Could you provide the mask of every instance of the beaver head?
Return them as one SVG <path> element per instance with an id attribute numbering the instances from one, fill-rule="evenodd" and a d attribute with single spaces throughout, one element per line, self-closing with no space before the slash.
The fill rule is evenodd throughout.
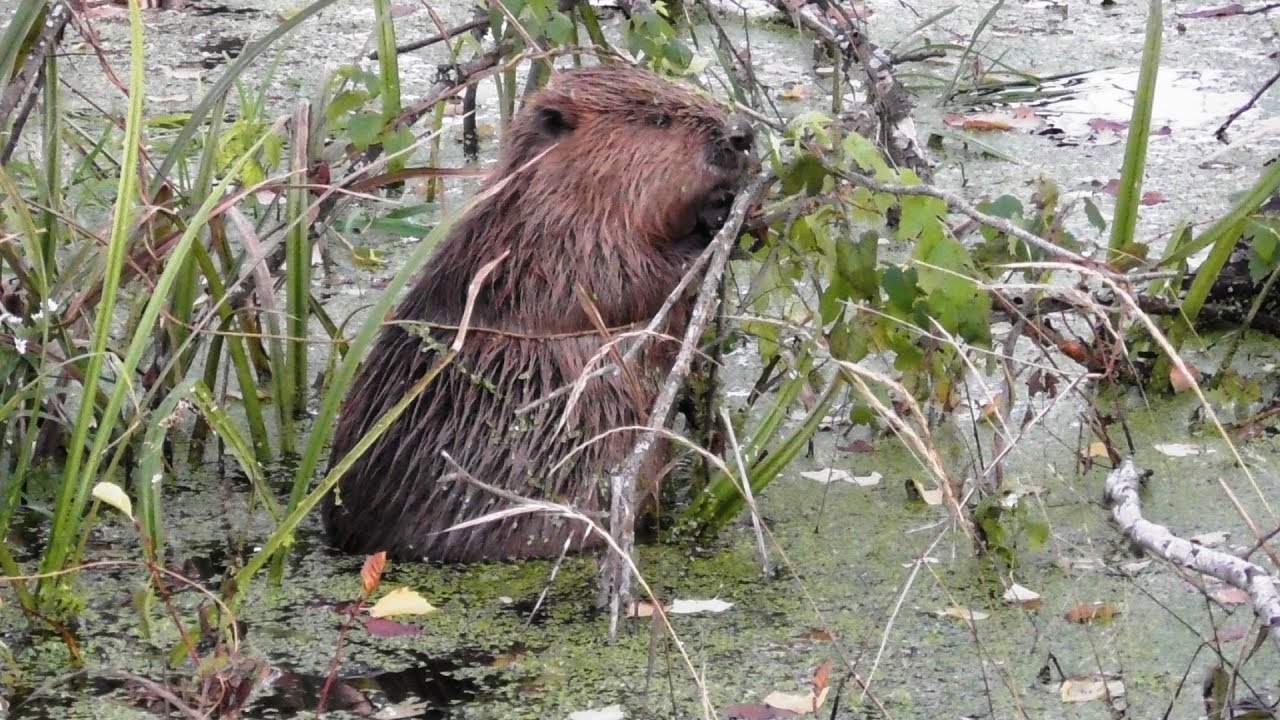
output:
<path id="1" fill-rule="evenodd" d="M 597 68 L 563 73 L 553 78 L 548 88 L 532 98 L 509 132 L 508 146 L 512 151 L 501 158 L 496 174 L 514 172 L 542 152 L 548 153 L 519 180 L 529 196 L 569 196 L 581 201 L 577 206 L 563 208 L 573 221 L 626 232 L 642 229 L 648 242 L 661 247 L 684 241 L 701 231 L 717 231 L 747 168 L 754 141 L 752 126 L 742 116 L 729 116 L 715 103 L 647 72 L 629 68 Z"/>
<path id="2" fill-rule="evenodd" d="M 543 90 L 531 96 L 508 130 L 501 154 L 475 207 L 463 218 L 438 255 L 439 282 L 464 288 L 479 266 L 505 251 L 510 253 L 495 272 L 478 302 L 476 320 L 512 331 L 560 332 L 589 330 L 592 326 L 575 288 L 582 287 L 608 326 L 624 325 L 649 319 L 678 281 L 689 261 L 719 229 L 750 165 L 755 133 L 744 117 L 728 115 L 720 106 L 688 89 L 639 69 L 602 67 L 561 72 Z"/>

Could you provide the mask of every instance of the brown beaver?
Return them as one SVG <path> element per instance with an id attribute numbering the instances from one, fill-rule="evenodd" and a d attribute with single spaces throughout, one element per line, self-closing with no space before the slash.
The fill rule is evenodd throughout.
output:
<path id="1" fill-rule="evenodd" d="M 395 313 L 394 319 L 432 324 L 429 342 L 397 323 L 384 328 L 341 411 L 331 454 L 334 463 L 429 369 L 455 337 L 472 280 L 482 266 L 509 252 L 481 285 L 463 347 L 454 360 L 343 477 L 324 508 L 325 525 L 335 544 L 352 553 L 385 550 L 394 558 L 457 562 L 555 556 L 572 537 L 573 550 L 595 542 L 579 524 L 542 514 L 529 514 L 442 534 L 447 527 L 510 504 L 451 474 L 443 450 L 473 477 L 523 496 L 565 502 L 589 513 L 605 510 L 607 473 L 629 452 L 635 435 L 621 431 L 591 445 L 554 474 L 551 467 L 582 442 L 608 429 L 642 423 L 679 347 L 671 340 L 650 342 L 635 367 L 590 381 L 564 425 L 565 395 L 521 417 L 513 411 L 575 380 L 603 344 L 599 321 L 613 334 L 650 321 L 721 224 L 746 172 L 753 143 L 751 124 L 697 95 L 647 72 L 628 68 L 592 68 L 559 73 L 515 117 L 479 200 L 448 233 Z M 691 312 L 686 300 L 672 311 L 664 332 L 679 339 Z"/>

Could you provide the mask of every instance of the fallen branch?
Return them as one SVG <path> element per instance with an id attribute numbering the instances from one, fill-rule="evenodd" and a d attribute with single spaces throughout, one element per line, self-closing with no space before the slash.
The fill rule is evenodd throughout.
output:
<path id="1" fill-rule="evenodd" d="M 1129 458 L 1106 478 L 1105 498 L 1112 508 L 1113 517 L 1126 536 L 1149 552 L 1177 565 L 1225 582 L 1249 594 L 1256 614 L 1276 645 L 1280 649 L 1280 595 L 1269 573 L 1260 566 L 1230 554 L 1198 545 L 1174 535 L 1166 528 L 1142 518 L 1139 482 L 1150 473 L 1138 470 Z"/>

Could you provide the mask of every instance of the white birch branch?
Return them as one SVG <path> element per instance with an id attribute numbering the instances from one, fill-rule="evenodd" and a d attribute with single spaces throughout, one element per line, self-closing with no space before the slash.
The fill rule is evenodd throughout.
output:
<path id="1" fill-rule="evenodd" d="M 1131 459 L 1127 459 L 1106 479 L 1105 498 L 1111 507 L 1113 516 L 1125 535 L 1149 552 L 1178 565 L 1225 582 L 1249 594 L 1256 614 L 1276 645 L 1280 649 L 1280 595 L 1270 574 L 1262 567 L 1231 554 L 1198 545 L 1176 536 L 1165 527 L 1146 520 L 1142 515 L 1139 482 L 1146 473 L 1136 468 Z"/>

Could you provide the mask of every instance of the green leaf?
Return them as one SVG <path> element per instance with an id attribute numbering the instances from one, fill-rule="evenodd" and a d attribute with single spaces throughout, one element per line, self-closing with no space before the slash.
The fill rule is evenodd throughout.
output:
<path id="1" fill-rule="evenodd" d="M 824 182 L 828 174 L 826 169 L 818 159 L 810 154 L 802 154 L 785 170 L 781 178 L 783 193 L 787 195 L 795 194 L 803 190 L 809 195 L 814 195 L 821 191 Z"/>
<path id="2" fill-rule="evenodd" d="M 352 143 L 358 150 L 363 151 L 373 144 L 382 130 L 382 120 L 379 113 L 369 112 L 363 112 L 353 115 L 347 127 Z"/>
<path id="3" fill-rule="evenodd" d="M 544 24 L 542 29 L 547 38 L 557 46 L 567 46 L 573 43 L 576 35 L 574 24 L 568 16 L 557 10 L 552 10 L 550 19 Z"/>
<path id="4" fill-rule="evenodd" d="M 901 214 L 897 237 L 903 240 L 909 240 L 917 237 L 929 227 L 940 225 L 940 218 L 946 213 L 946 205 L 941 199 L 926 196 L 906 195 L 900 198 Z"/>
<path id="5" fill-rule="evenodd" d="M 1083 199 L 1086 217 L 1092 226 L 1101 233 L 1106 230 L 1107 224 L 1100 210 L 1091 198 L 1085 197 Z"/>
<path id="6" fill-rule="evenodd" d="M 871 301 L 879 298 L 879 286 L 876 266 L 879 236 L 873 231 L 868 231 L 863 233 L 857 242 L 841 240 L 836 243 L 836 265 L 837 275 L 848 284 L 850 296 L 856 299 Z"/>
<path id="7" fill-rule="evenodd" d="M 911 312 L 916 298 L 920 293 L 917 284 L 917 275 L 916 268 L 909 268 L 905 271 L 899 266 L 890 266 L 883 271 L 881 284 L 889 298 L 889 305 L 904 314 Z"/>
<path id="8" fill-rule="evenodd" d="M 346 90 L 334 97 L 325 110 L 326 118 L 331 124 L 347 113 L 360 107 L 370 99 L 369 93 L 364 90 Z"/>

